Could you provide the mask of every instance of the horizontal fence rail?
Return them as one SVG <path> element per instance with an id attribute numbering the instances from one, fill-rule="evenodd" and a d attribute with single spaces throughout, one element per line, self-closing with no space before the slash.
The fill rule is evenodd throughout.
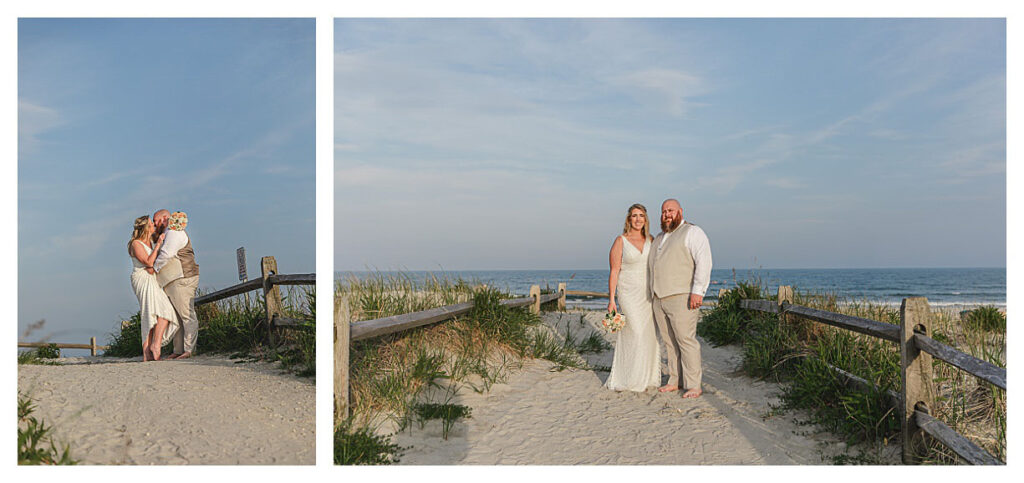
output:
<path id="1" fill-rule="evenodd" d="M 469 313 L 475 305 L 470 301 L 416 312 L 352 323 L 350 331 L 350 337 L 353 342 L 382 336 L 444 321 Z M 520 307 L 535 304 L 539 299 L 539 303 L 546 303 L 558 299 L 561 295 L 557 293 L 529 297 L 501 300 L 500 305 L 512 307 Z"/>
<path id="2" fill-rule="evenodd" d="M 911 463 L 919 461 L 918 450 L 911 445 L 916 434 L 924 433 L 945 445 L 970 464 L 979 465 L 1001 465 L 1006 464 L 922 409 L 934 404 L 934 391 L 931 376 L 931 356 L 941 360 L 1005 390 L 1006 386 L 1006 370 L 930 338 L 930 309 L 925 298 L 919 297 L 904 299 L 901 308 L 901 325 L 897 326 L 873 320 L 810 308 L 792 303 L 793 294 L 791 286 L 780 286 L 777 301 L 744 299 L 740 301 L 740 308 L 778 314 L 783 322 L 792 315 L 899 344 L 901 357 L 901 394 L 887 392 L 890 403 L 901 407 L 905 417 L 901 421 L 903 436 L 903 462 Z M 875 389 L 871 383 L 839 368 L 829 365 L 831 369 L 847 380 L 848 384 L 863 389 Z"/>
<path id="3" fill-rule="evenodd" d="M 60 343 L 34 342 L 18 342 L 18 348 L 36 348 L 53 346 L 62 349 L 87 349 L 91 351 L 91 355 L 93 356 L 97 355 L 97 350 L 107 350 L 109 346 L 96 345 L 96 337 L 90 337 L 90 344 Z"/>
<path id="4" fill-rule="evenodd" d="M 469 301 L 416 312 L 350 323 L 348 304 L 342 300 L 336 300 L 334 327 L 334 380 L 335 410 L 337 418 L 347 418 L 349 409 L 349 363 L 350 345 L 354 342 L 361 341 L 396 333 L 445 321 L 469 313 L 474 306 L 474 301 Z M 564 309 L 567 291 L 564 283 L 559 283 L 556 293 L 542 294 L 538 285 L 531 286 L 529 296 L 499 301 L 501 305 L 511 307 L 530 307 L 531 312 L 539 313 L 542 304 L 557 301 L 558 309 Z"/>
<path id="5" fill-rule="evenodd" d="M 957 367 L 1006 391 L 1006 369 L 969 355 L 921 334 L 915 334 L 914 341 L 919 349 L 941 360 Z"/>
<path id="6" fill-rule="evenodd" d="M 1003 465 L 1003 462 L 958 433 L 942 422 L 924 412 L 917 410 L 915 414 L 916 424 L 923 431 L 943 444 L 972 465 Z"/>

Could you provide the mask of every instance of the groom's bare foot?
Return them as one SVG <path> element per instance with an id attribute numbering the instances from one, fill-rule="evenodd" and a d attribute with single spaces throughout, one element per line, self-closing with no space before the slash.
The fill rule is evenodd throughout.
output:
<path id="1" fill-rule="evenodd" d="M 177 354 L 173 354 L 172 356 L 168 356 L 169 359 L 187 359 L 191 357 L 191 352 L 183 352 L 185 353 Z"/>
<path id="2" fill-rule="evenodd" d="M 677 391 L 679 389 L 678 386 L 672 385 L 666 385 L 661 387 L 660 388 L 659 386 L 658 391 L 662 393 L 669 392 Z"/>
<path id="3" fill-rule="evenodd" d="M 693 389 L 686 390 L 682 396 L 682 398 L 696 398 L 702 395 L 702 390 L 700 389 L 695 388 Z"/>

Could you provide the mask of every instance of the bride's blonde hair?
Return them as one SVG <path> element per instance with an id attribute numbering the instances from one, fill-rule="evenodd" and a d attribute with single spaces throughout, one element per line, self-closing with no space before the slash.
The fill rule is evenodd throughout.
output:
<path id="1" fill-rule="evenodd" d="M 628 208 L 623 230 L 623 235 L 629 234 L 630 226 L 630 217 L 633 210 L 638 209 L 643 213 L 644 219 L 644 225 L 641 230 L 642 235 L 647 239 L 651 238 L 649 225 L 650 227 L 649 218 L 645 206 L 636 202 Z"/>
<path id="2" fill-rule="evenodd" d="M 142 239 L 149 224 L 149 219 L 148 215 L 144 215 L 135 219 L 132 234 L 128 244 L 129 253 L 132 253 L 132 243 L 136 240 Z"/>

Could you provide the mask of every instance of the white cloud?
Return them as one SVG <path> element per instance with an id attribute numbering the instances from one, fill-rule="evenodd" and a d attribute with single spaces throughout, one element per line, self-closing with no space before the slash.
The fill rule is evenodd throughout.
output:
<path id="1" fill-rule="evenodd" d="M 656 106 L 664 106 L 673 117 L 680 117 L 684 115 L 690 103 L 688 99 L 705 93 L 701 79 L 681 71 L 662 68 L 651 68 L 621 76 L 617 81 L 627 86 L 638 88 L 640 92 L 633 93 L 642 99 L 648 99 L 650 103 Z M 644 94 L 654 94 L 652 97 Z"/>
<path id="2" fill-rule="evenodd" d="M 40 135 L 62 124 L 63 120 L 59 112 L 52 108 L 33 103 L 23 99 L 18 100 L 18 130 L 19 156 L 36 151 L 40 144 Z"/>

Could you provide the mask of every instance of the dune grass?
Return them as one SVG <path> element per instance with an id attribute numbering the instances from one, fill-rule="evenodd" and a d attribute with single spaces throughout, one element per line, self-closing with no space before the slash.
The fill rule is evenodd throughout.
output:
<path id="1" fill-rule="evenodd" d="M 743 369 L 751 376 L 783 382 L 782 405 L 777 410 L 804 409 L 811 413 L 811 421 L 843 436 L 851 443 L 869 443 L 861 446 L 878 450 L 835 461 L 839 463 L 881 463 L 880 452 L 889 442 L 899 437 L 900 428 L 897 410 L 890 406 L 887 391 L 899 392 L 899 354 L 897 345 L 882 340 L 806 320 L 792 320 L 782 324 L 778 315 L 740 309 L 740 299 L 775 299 L 758 280 L 739 283 L 736 289 L 723 295 L 715 309 L 703 317 L 698 327 L 698 334 L 714 345 L 738 343 L 743 346 Z M 1005 459 L 1006 397 L 1002 391 L 948 364 L 934 360 L 934 382 L 939 402 L 932 412 L 936 417 L 999 457 Z M 997 325 L 963 323 L 950 311 L 933 311 L 932 330 L 934 339 L 1005 368 L 1005 330 L 999 331 Z M 847 300 L 833 294 L 798 292 L 794 294 L 795 304 L 876 320 L 899 325 L 899 307 L 865 301 Z M 832 367 L 842 369 L 870 382 L 874 388 L 864 390 L 847 386 Z M 927 462 L 951 464 L 958 462 L 955 456 L 937 444 L 931 447 Z"/>
<path id="2" fill-rule="evenodd" d="M 350 355 L 351 417 L 335 427 L 336 464 L 360 464 L 349 458 L 339 458 L 337 450 L 339 444 L 346 448 L 354 447 L 349 439 L 362 441 L 385 421 L 393 422 L 400 431 L 412 422 L 438 417 L 443 421 L 445 435 L 457 418 L 469 417 L 469 409 L 451 403 L 452 396 L 462 389 L 485 392 L 520 368 L 526 359 L 539 358 L 555 362 L 555 369 L 586 366 L 578 350 L 592 350 L 598 343 L 587 339 L 580 341 L 570 335 L 561 337 L 542 325 L 539 317 L 524 308 L 511 308 L 501 305 L 500 301 L 514 296 L 470 281 L 432 276 L 420 282 L 405 274 L 376 274 L 361 279 L 351 278 L 338 284 L 335 295 L 349 305 L 352 322 L 414 312 L 473 300 L 475 307 L 467 314 L 445 322 L 372 339 L 353 343 Z M 402 449 L 390 444 L 390 439 L 385 435 L 377 447 L 392 456 L 383 459 L 369 458 L 364 463 L 382 464 L 398 457 Z"/>
<path id="3" fill-rule="evenodd" d="M 69 444 L 59 445 L 53 439 L 53 428 L 34 416 L 35 406 L 32 399 L 19 391 L 18 398 L 18 465 L 73 465 L 78 462 L 71 458 Z"/>
<path id="4" fill-rule="evenodd" d="M 196 307 L 200 327 L 195 350 L 195 354 L 214 353 L 230 354 L 236 358 L 254 358 L 281 362 L 284 368 L 301 376 L 315 377 L 315 290 L 311 287 L 281 287 L 283 310 L 286 316 L 302 320 L 302 326 L 279 330 L 280 339 L 276 345 L 269 344 L 266 315 L 261 296 L 258 292 L 249 293 L 248 298 L 242 295 Z M 136 313 L 111 334 L 104 356 L 125 357 L 134 357 L 142 354 L 140 314 Z M 170 343 L 163 347 L 163 353 L 168 354 L 173 350 Z"/>

